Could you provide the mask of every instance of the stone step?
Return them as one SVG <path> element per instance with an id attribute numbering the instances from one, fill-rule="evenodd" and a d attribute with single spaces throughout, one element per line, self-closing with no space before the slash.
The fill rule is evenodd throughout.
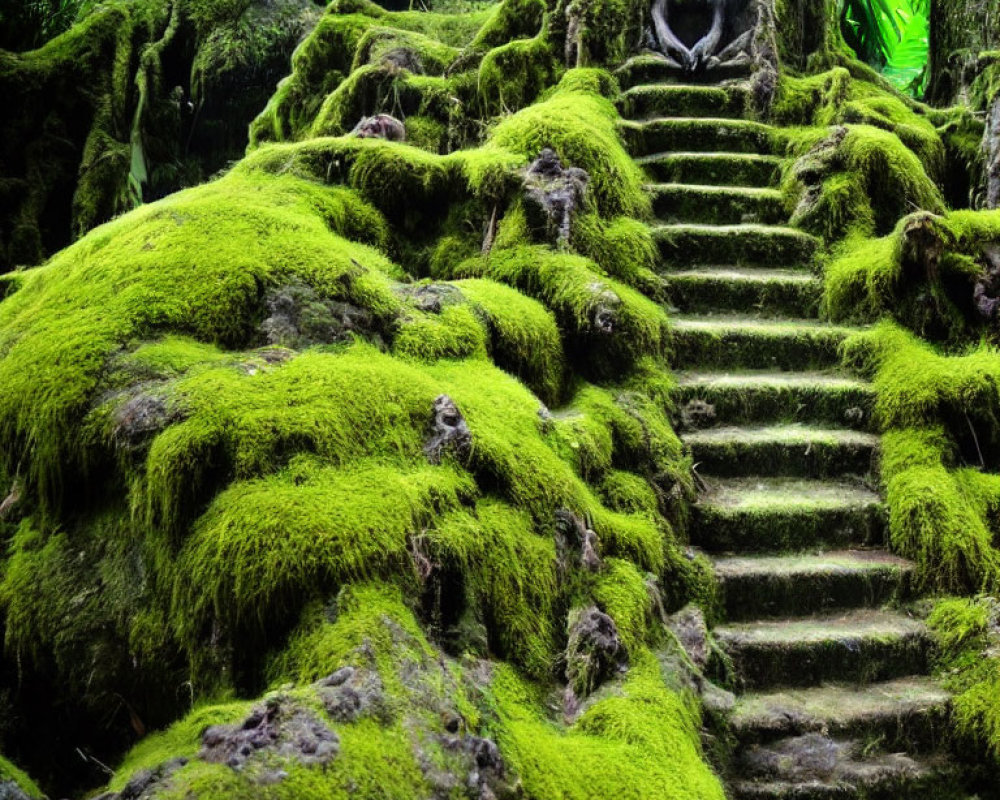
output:
<path id="1" fill-rule="evenodd" d="M 723 81 L 748 78 L 752 71 L 752 64 L 748 61 L 743 63 L 719 65 L 693 74 L 687 73 L 683 68 L 668 60 L 660 53 L 646 52 L 631 58 L 613 72 L 621 87 L 626 89 L 642 84 L 672 82 L 687 83 L 717 84 Z"/>
<path id="2" fill-rule="evenodd" d="M 807 734 L 766 745 L 748 748 L 736 763 L 742 775 L 730 787 L 730 796 L 735 800 L 961 800 L 969 797 L 963 786 L 967 776 L 963 768 L 941 755 L 915 758 L 903 753 L 868 754 L 868 743 L 856 740 L 836 740 L 817 734 Z"/>
<path id="3" fill-rule="evenodd" d="M 677 368 L 714 368 L 792 370 L 821 370 L 838 366 L 840 362 L 839 348 L 843 341 L 859 329 L 825 324 L 810 320 L 788 320 L 737 315 L 697 316 L 676 315 L 671 318 L 671 336 L 673 348 L 672 365 Z"/>
<path id="4" fill-rule="evenodd" d="M 797 423 L 760 426 L 725 426 L 685 433 L 680 437 L 690 448 L 700 475 L 731 477 L 760 475 L 823 478 L 845 475 L 867 475 L 872 472 L 879 449 L 879 436 L 870 433 L 840 428 L 825 428 Z"/>
<path id="5" fill-rule="evenodd" d="M 707 152 L 665 152 L 645 156 L 637 160 L 653 181 L 713 185 L 730 185 L 769 187 L 776 186 L 780 178 L 781 158 L 750 153 Z"/>
<path id="6" fill-rule="evenodd" d="M 822 281 L 817 276 L 802 270 L 774 270 L 759 268 L 722 267 L 704 267 L 695 269 L 665 273 L 667 284 L 667 296 L 671 304 L 686 313 L 709 313 L 713 311 L 743 312 L 763 315 L 813 317 L 818 311 L 822 293 Z"/>
<path id="7" fill-rule="evenodd" d="M 746 115 L 751 106 L 751 94 L 747 86 L 741 84 L 725 85 L 652 83 L 633 86 L 624 92 L 618 104 L 621 115 L 627 119 L 642 120 L 657 117 L 693 117 L 740 118 Z"/>
<path id="8" fill-rule="evenodd" d="M 747 691 L 784 687 L 806 687 L 834 681 L 864 684 L 928 672 L 932 644 L 929 632 L 921 621 L 893 611 L 865 609 L 830 615 L 737 623 L 718 627 L 713 631 L 717 641 L 731 661 L 738 685 Z"/>
<path id="9" fill-rule="evenodd" d="M 826 547 L 884 546 L 886 537 L 886 513 L 881 497 L 857 481 L 822 481 L 769 477 L 751 477 L 735 479 L 708 479 L 695 507 L 692 540 L 702 548 L 716 552 L 745 553 L 782 553 Z"/>
<path id="10" fill-rule="evenodd" d="M 669 151 L 735 152 L 774 155 L 781 137 L 777 129 L 765 124 L 751 120 L 696 117 L 670 117 L 644 121 L 623 121 L 619 123 L 619 130 L 625 141 L 626 147 L 633 156 L 644 156 L 654 153 Z"/>
<path id="11" fill-rule="evenodd" d="M 762 266 L 772 268 L 798 268 L 810 269 L 820 244 L 816 238 L 794 228 L 751 224 L 721 225 L 691 224 L 654 225 L 653 233 L 663 264 L 686 267 L 700 265 Z"/>
<path id="12" fill-rule="evenodd" d="M 726 555 L 713 558 L 713 564 L 727 618 L 736 621 L 779 615 L 800 616 L 848 608 L 881 606 L 893 599 L 907 599 L 912 595 L 914 568 L 913 563 L 882 550 L 834 550 L 816 554 L 772 555 Z"/>
<path id="13" fill-rule="evenodd" d="M 778 421 L 824 422 L 860 429 L 869 428 L 876 395 L 872 384 L 834 373 L 814 372 L 753 372 L 690 372 L 679 375 L 674 397 L 680 407 L 694 401 L 709 405 L 715 422 L 738 424 Z"/>
<path id="14" fill-rule="evenodd" d="M 697 185 L 678 183 L 649 184 L 647 190 L 652 196 L 654 213 L 658 220 L 665 223 L 689 222 L 711 224 L 739 224 L 744 223 L 775 224 L 787 221 L 788 217 L 781 192 L 775 189 L 731 186 Z"/>
<path id="15" fill-rule="evenodd" d="M 929 752 L 941 744 L 951 730 L 948 726 L 951 696 L 938 681 L 926 676 L 911 676 L 864 686 L 832 684 L 806 689 L 792 689 L 768 693 L 742 695 L 737 701 L 729 720 L 732 732 L 743 746 L 769 742 L 781 738 L 815 733 L 879 742 L 883 749 L 891 751 L 904 749 L 910 752 Z"/>

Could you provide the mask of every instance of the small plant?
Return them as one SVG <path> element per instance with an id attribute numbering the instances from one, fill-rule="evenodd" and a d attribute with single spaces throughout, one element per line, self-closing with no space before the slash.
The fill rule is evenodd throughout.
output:
<path id="1" fill-rule="evenodd" d="M 848 43 L 861 59 L 880 71 L 896 88 L 915 97 L 920 97 L 926 89 L 928 74 L 930 17 L 930 0 L 845 0 L 842 18 L 842 31 Z"/>

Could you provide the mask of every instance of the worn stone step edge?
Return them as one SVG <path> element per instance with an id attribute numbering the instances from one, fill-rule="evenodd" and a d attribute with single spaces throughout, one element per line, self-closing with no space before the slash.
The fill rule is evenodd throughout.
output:
<path id="1" fill-rule="evenodd" d="M 737 553 L 782 553 L 821 548 L 841 549 L 859 546 L 885 546 L 887 515 L 881 497 L 856 481 L 818 481 L 788 478 L 751 476 L 737 479 L 706 478 L 706 486 L 693 509 L 692 542 L 710 551 Z"/>
<path id="2" fill-rule="evenodd" d="M 639 157 L 665 151 L 740 152 L 773 155 L 782 148 L 784 139 L 780 129 L 752 120 L 708 117 L 665 117 L 640 122 L 622 119 L 618 124 L 618 129 L 631 155 Z"/>
<path id="3" fill-rule="evenodd" d="M 673 344 L 672 366 L 681 369 L 715 369 L 723 367 L 733 369 L 814 370 L 838 366 L 841 360 L 839 350 L 843 341 L 857 330 L 838 326 L 823 325 L 807 320 L 765 319 L 735 315 L 701 316 L 672 316 L 670 333 Z"/>
<path id="4" fill-rule="evenodd" d="M 666 222 L 721 224 L 777 224 L 787 222 L 788 214 L 782 194 L 777 190 L 768 188 L 670 183 L 654 183 L 646 186 L 647 193 L 651 194 L 654 214 L 659 221 Z"/>
<path id="5" fill-rule="evenodd" d="M 793 423 L 789 424 L 754 426 L 729 426 L 684 433 L 681 438 L 691 450 L 700 474 L 727 477 L 754 475 L 792 476 L 822 478 L 840 475 L 867 475 L 875 469 L 880 437 L 873 434 L 846 429 L 828 428 Z"/>
<path id="6" fill-rule="evenodd" d="M 619 112 L 623 117 L 638 120 L 654 116 L 719 117 L 740 118 L 750 110 L 751 93 L 745 85 L 682 84 L 678 83 L 649 83 L 632 86 L 623 93 L 618 102 Z"/>
<path id="7" fill-rule="evenodd" d="M 845 377 L 835 377 L 821 373 L 781 373 L 759 372 L 742 373 L 720 372 L 687 373 L 680 374 L 673 395 L 683 415 L 696 419 L 699 413 L 709 422 L 734 423 L 756 423 L 766 421 L 830 422 L 857 429 L 867 429 L 873 425 L 872 416 L 876 392 L 871 384 Z"/>
<path id="8" fill-rule="evenodd" d="M 697 184 L 702 185 L 737 185 L 751 187 L 775 187 L 779 181 L 782 161 L 780 157 L 749 153 L 713 152 L 661 152 L 635 159 L 653 181 Z"/>
<path id="9" fill-rule="evenodd" d="M 932 640 L 924 624 L 901 614 L 882 611 L 864 610 L 832 615 L 741 623 L 717 627 L 713 634 L 731 661 L 738 685 L 746 691 L 760 690 L 774 687 L 798 687 L 813 686 L 832 681 L 855 682 L 861 684 L 879 682 L 928 671 Z"/>
<path id="10" fill-rule="evenodd" d="M 748 62 L 739 64 L 721 66 L 692 75 L 687 73 L 680 67 L 669 62 L 659 53 L 647 52 L 632 57 L 613 72 L 624 90 L 643 83 L 670 81 L 703 83 L 711 85 L 727 80 L 746 78 L 751 74 L 752 64 Z"/>
<path id="11" fill-rule="evenodd" d="M 852 684 L 830 684 L 818 687 L 745 695 L 738 698 L 729 718 L 729 724 L 738 741 L 744 746 L 807 733 L 821 733 L 836 737 L 848 737 L 879 741 L 884 750 L 906 749 L 912 752 L 927 752 L 937 747 L 948 735 L 951 696 L 938 681 L 926 676 L 909 676 L 860 688 Z"/>
<path id="12" fill-rule="evenodd" d="M 776 270 L 761 268 L 754 269 L 706 266 L 682 271 L 663 272 L 669 303 L 687 314 L 725 310 L 730 312 L 791 317 L 810 317 L 818 312 L 822 295 L 822 282 L 818 277 L 804 270 Z"/>
<path id="13" fill-rule="evenodd" d="M 799 616 L 859 607 L 879 607 L 892 600 L 908 600 L 913 594 L 914 564 L 882 550 L 836 550 L 816 554 L 768 555 L 754 554 L 717 556 L 712 559 L 715 577 L 719 585 L 722 605 L 729 621 L 740 621 L 771 616 Z"/>
<path id="14" fill-rule="evenodd" d="M 815 237 L 793 228 L 752 224 L 712 225 L 699 224 L 658 224 L 651 228 L 663 265 L 678 264 L 687 266 L 724 264 L 735 266 L 759 265 L 775 268 L 796 268 L 811 269 L 820 243 Z"/>
<path id="15" fill-rule="evenodd" d="M 969 796 L 963 786 L 967 776 L 962 767 L 940 756 L 933 756 L 927 761 L 912 759 L 903 754 L 889 754 L 876 760 L 858 761 L 852 771 L 846 770 L 822 780 L 794 781 L 770 780 L 733 780 L 729 785 L 732 800 L 964 800 Z"/>

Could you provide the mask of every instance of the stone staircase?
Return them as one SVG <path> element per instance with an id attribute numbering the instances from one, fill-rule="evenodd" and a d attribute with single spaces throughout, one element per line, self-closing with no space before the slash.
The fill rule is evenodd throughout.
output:
<path id="1" fill-rule="evenodd" d="M 777 184 L 779 164 L 776 130 L 745 117 L 751 98 L 739 70 L 704 75 L 696 84 L 658 57 L 637 56 L 620 69 L 622 129 L 627 144 L 648 175 L 657 222 L 654 229 L 672 307 L 674 367 L 680 371 L 677 397 L 692 426 L 684 436 L 704 485 L 697 507 L 692 539 L 713 561 L 727 621 L 713 632 L 728 662 L 737 697 L 729 721 L 736 744 L 727 779 L 732 799 L 962 798 L 956 766 L 939 751 L 949 712 L 949 696 L 928 674 L 931 642 L 924 624 L 901 609 L 912 596 L 913 565 L 885 551 L 886 514 L 873 480 L 880 440 L 871 430 L 872 387 L 840 371 L 839 345 L 852 330 L 817 319 L 822 286 L 814 267 L 819 241 L 789 226 Z"/>

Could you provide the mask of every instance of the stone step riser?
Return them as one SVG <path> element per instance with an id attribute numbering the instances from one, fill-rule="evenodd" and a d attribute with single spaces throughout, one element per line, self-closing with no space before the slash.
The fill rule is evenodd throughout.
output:
<path id="1" fill-rule="evenodd" d="M 892 600 L 906 600 L 913 596 L 913 579 L 911 570 L 887 567 L 883 569 L 866 571 L 832 571 L 819 573 L 753 574 L 717 576 L 720 588 L 722 604 L 730 621 L 744 621 L 767 617 L 800 616 L 837 610 L 880 606 Z"/>
<path id="2" fill-rule="evenodd" d="M 886 540 L 887 516 L 883 506 L 874 505 L 849 508 L 794 510 L 743 511 L 704 505 L 695 506 L 692 542 L 708 551 L 742 553 L 785 553 L 824 547 L 839 549 L 854 546 L 883 546 Z"/>
<path id="3" fill-rule="evenodd" d="M 734 277 L 676 273 L 665 273 L 667 284 L 667 298 L 672 305 L 686 313 L 709 313 L 713 311 L 724 311 L 736 313 L 752 313 L 761 315 L 809 318 L 815 316 L 819 308 L 822 285 L 818 279 L 806 281 L 754 280 L 740 280 Z"/>
<path id="4" fill-rule="evenodd" d="M 654 227 L 653 234 L 664 266 L 674 265 L 684 269 L 698 265 L 761 266 L 773 268 L 797 268 L 810 269 L 816 254 L 818 243 L 811 237 L 796 231 L 763 227 L 721 227 L 717 229 L 710 226 L 697 227 L 680 225 Z"/>
<path id="5" fill-rule="evenodd" d="M 827 478 L 843 475 L 868 475 L 876 465 L 877 451 L 870 443 L 817 440 L 806 443 L 799 441 L 742 441 L 738 439 L 719 442 L 692 441 L 688 439 L 699 474 L 721 477 L 736 477 L 760 475 L 812 478 Z"/>
<path id="6" fill-rule="evenodd" d="M 697 187 L 688 185 L 654 186 L 650 190 L 653 201 L 653 210 L 657 219 L 665 223 L 684 222 L 715 224 L 738 224 L 742 223 L 779 224 L 787 221 L 788 215 L 780 195 L 769 193 L 753 194 L 736 191 L 727 193 L 723 190 L 701 190 Z"/>
<path id="7" fill-rule="evenodd" d="M 821 330 L 792 333 L 733 329 L 720 333 L 714 330 L 692 329 L 673 329 L 671 337 L 673 355 L 670 363 L 676 368 L 707 368 L 798 370 L 823 369 L 833 368 L 840 363 L 839 347 L 845 335 Z"/>
<path id="8" fill-rule="evenodd" d="M 743 87 L 689 86 L 662 84 L 635 86 L 624 94 L 619 103 L 619 112 L 624 118 L 636 120 L 675 116 L 684 117 L 741 118 L 745 116 L 750 106 L 750 92 Z"/>
<path id="9" fill-rule="evenodd" d="M 827 783 L 813 782 L 802 784 L 774 784 L 746 782 L 735 783 L 731 788 L 731 800 L 966 800 L 969 796 L 961 787 L 953 770 L 949 769 L 939 773 L 921 774 L 914 776 L 903 775 L 868 785 L 854 786 L 848 783 L 835 782 Z"/>
<path id="10" fill-rule="evenodd" d="M 781 687 L 808 687 L 831 681 L 854 682 L 865 684 L 916 674 L 925 674 L 929 668 L 931 641 L 925 632 L 894 635 L 877 635 L 855 636 L 846 633 L 843 638 L 818 641 L 747 641 L 717 631 L 718 642 L 731 660 L 738 683 L 743 690 L 756 691 Z"/>
<path id="11" fill-rule="evenodd" d="M 866 387 L 825 387 L 821 383 L 813 386 L 761 385 L 721 385 L 681 383 L 673 393 L 679 407 L 697 400 L 713 406 L 716 422 L 723 424 L 750 424 L 768 421 L 830 423 L 866 431 L 872 427 L 872 412 L 874 404 L 874 391 Z"/>
<path id="12" fill-rule="evenodd" d="M 699 185 L 723 185 L 753 187 L 776 187 L 780 177 L 780 161 L 776 158 L 757 157 L 749 154 L 667 153 L 646 157 L 640 163 L 653 181 L 667 183 L 681 183 Z"/>
<path id="13" fill-rule="evenodd" d="M 751 74 L 752 64 L 727 65 L 696 73 L 688 73 L 681 67 L 673 65 L 658 57 L 645 55 L 631 59 L 615 71 L 615 75 L 624 90 L 643 84 L 668 83 L 716 85 L 722 81 L 747 78 Z"/>
<path id="14" fill-rule="evenodd" d="M 839 738 L 851 738 L 867 741 L 878 741 L 881 749 L 890 752 L 904 751 L 915 754 L 932 753 L 947 742 L 952 732 L 950 708 L 947 701 L 935 704 L 912 707 L 902 707 L 896 712 L 884 711 L 842 722 L 798 717 L 794 712 L 790 712 L 782 719 L 771 720 L 776 724 L 759 727 L 734 726 L 731 730 L 741 747 L 771 743 L 782 738 L 812 733 L 820 733 Z"/>
<path id="15" fill-rule="evenodd" d="M 773 155 L 777 144 L 776 135 L 773 129 L 761 124 L 738 120 L 699 118 L 670 118 L 639 122 L 622 122 L 619 127 L 627 148 L 633 156 L 647 156 L 651 154 L 674 151 L 727 152 Z"/>

